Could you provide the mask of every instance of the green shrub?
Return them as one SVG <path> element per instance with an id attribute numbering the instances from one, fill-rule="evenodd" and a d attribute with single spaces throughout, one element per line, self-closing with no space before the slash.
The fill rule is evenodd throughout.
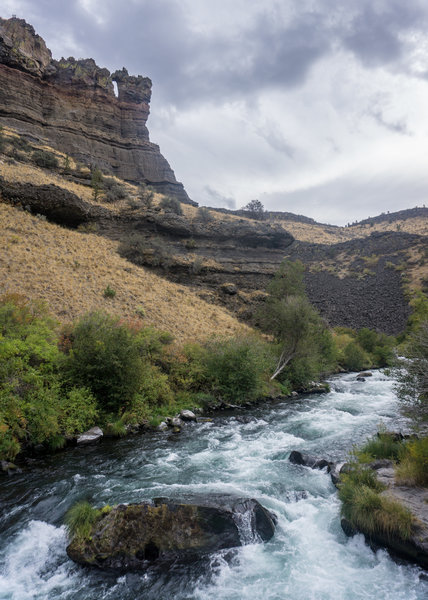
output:
<path id="1" fill-rule="evenodd" d="M 380 367 L 390 366 L 394 360 L 394 354 L 393 349 L 395 341 L 394 339 L 386 335 L 367 328 L 364 328 L 359 330 L 356 337 L 356 341 L 363 350 L 368 353 L 373 366 Z"/>
<path id="2" fill-rule="evenodd" d="M 401 409 L 404 414 L 412 419 L 414 427 L 418 428 L 428 422 L 428 320 L 421 322 L 409 337 L 405 350 L 407 360 L 400 361 L 396 374 L 398 382 L 396 391 L 402 405 Z"/>
<path id="3" fill-rule="evenodd" d="M 59 433 L 58 412 L 58 401 L 60 390 L 57 368 L 59 354 L 56 342 L 55 321 L 51 320 L 43 303 L 31 302 L 16 294 L 0 297 L 0 458 L 4 457 L 10 459 L 20 451 L 21 439 L 30 444 L 44 443 Z"/>
<path id="4" fill-rule="evenodd" d="M 144 307 L 140 305 L 141 306 L 137 306 L 135 310 L 136 314 L 141 318 L 143 318 L 146 316 L 146 312 Z"/>
<path id="5" fill-rule="evenodd" d="M 147 210 L 150 210 L 153 206 L 154 198 L 154 194 L 153 190 L 142 184 L 139 188 L 139 198 L 143 207 Z"/>
<path id="6" fill-rule="evenodd" d="M 370 362 L 368 356 L 360 346 L 355 342 L 351 342 L 347 344 L 344 350 L 343 366 L 351 371 L 360 371 L 370 366 Z"/>
<path id="7" fill-rule="evenodd" d="M 59 164 L 56 156 L 50 152 L 42 150 L 35 150 L 32 154 L 32 158 L 35 164 L 40 167 L 49 169 L 53 169 L 58 168 Z"/>
<path id="8" fill-rule="evenodd" d="M 251 338 L 236 337 L 227 340 L 213 339 L 205 344 L 205 353 L 203 357 L 204 375 L 209 386 L 208 391 L 222 401 L 237 404 L 256 399 L 263 391 L 263 374 L 266 368 L 265 347 Z"/>
<path id="9" fill-rule="evenodd" d="M 140 355 L 146 360 L 162 364 L 163 356 L 166 345 L 167 347 L 173 340 L 173 336 L 168 332 L 154 329 L 153 327 L 144 327 L 136 333 L 136 343 L 138 347 Z"/>
<path id="10" fill-rule="evenodd" d="M 96 233 L 99 229 L 98 224 L 93 222 L 89 222 L 85 223 L 82 223 L 78 225 L 77 229 L 79 232 L 88 233 Z"/>
<path id="11" fill-rule="evenodd" d="M 71 165 L 70 158 L 68 155 L 65 155 L 63 161 L 63 169 L 64 173 L 70 173 L 71 169 Z"/>
<path id="12" fill-rule="evenodd" d="M 100 516 L 101 512 L 93 507 L 86 501 L 80 501 L 71 507 L 66 514 L 65 521 L 69 537 L 77 538 L 81 540 L 87 539 L 90 535 L 94 524 Z"/>
<path id="13" fill-rule="evenodd" d="M 195 240 L 192 238 L 188 238 L 190 239 L 185 240 L 184 245 L 186 248 L 187 249 L 192 250 L 190 249 L 195 249 L 197 245 Z"/>
<path id="14" fill-rule="evenodd" d="M 85 388 L 71 388 L 61 400 L 60 430 L 66 435 L 73 435 L 86 430 L 94 425 L 98 416 L 97 403 L 95 398 L 89 390 Z"/>
<path id="15" fill-rule="evenodd" d="M 72 343 L 71 349 L 68 354 L 63 357 L 62 372 L 65 379 L 71 386 L 88 388 L 98 400 L 100 408 L 110 411 L 115 412 L 130 402 L 134 394 L 139 391 L 142 378 L 142 361 L 136 341 L 136 334 L 125 325 L 120 323 L 119 319 L 101 312 L 92 312 L 81 318 L 74 327 L 71 335 Z"/>
<path id="16" fill-rule="evenodd" d="M 166 212 L 169 212 L 178 215 L 182 215 L 183 213 L 180 202 L 175 198 L 166 196 L 162 198 L 159 204 L 160 208 Z"/>
<path id="17" fill-rule="evenodd" d="M 92 194 L 94 201 L 97 201 L 100 195 L 104 189 L 104 179 L 103 175 L 101 171 L 97 166 L 91 171 L 91 180 Z"/>
<path id="18" fill-rule="evenodd" d="M 119 255 L 136 264 L 142 266 L 147 265 L 147 266 L 167 268 L 173 263 L 173 257 L 170 249 L 162 238 L 156 238 L 149 240 L 139 234 L 134 234 L 122 240 L 119 245 L 118 250 Z"/>
<path id="19" fill-rule="evenodd" d="M 376 459 L 388 459 L 398 461 L 402 455 L 403 451 L 403 443 L 395 434 L 386 432 L 379 432 L 376 436 L 369 440 L 360 448 L 356 452 L 357 457 L 364 462 L 370 462 Z"/>
<path id="20" fill-rule="evenodd" d="M 146 397 L 141 394 L 135 394 L 121 418 L 122 422 L 126 425 L 127 424 L 141 424 L 150 420 L 151 416 L 151 408 Z"/>
<path id="21" fill-rule="evenodd" d="M 118 420 L 111 421 L 107 423 L 104 429 L 104 434 L 113 437 L 122 437 L 126 436 L 127 432 L 126 426 L 122 419 L 116 419 Z"/>
<path id="22" fill-rule="evenodd" d="M 116 291 L 108 285 L 107 286 L 103 292 L 103 296 L 106 298 L 114 298 L 116 295 Z"/>
<path id="23" fill-rule="evenodd" d="M 172 353 L 168 354 L 169 363 L 166 367 L 170 381 L 175 390 L 187 391 L 194 393 L 199 392 L 206 393 L 209 385 L 205 364 L 206 350 L 201 344 L 195 343 L 187 343 L 180 349 L 175 348 Z"/>
<path id="24" fill-rule="evenodd" d="M 167 375 L 161 372 L 159 368 L 154 365 L 145 364 L 142 374 L 142 381 L 140 387 L 140 393 L 150 407 L 166 405 L 164 406 L 169 406 L 173 403 L 174 397 L 170 387 Z"/>
<path id="25" fill-rule="evenodd" d="M 357 341 L 361 348 L 367 352 L 372 352 L 376 344 L 378 336 L 376 332 L 367 328 L 363 328 L 358 331 L 357 336 Z"/>

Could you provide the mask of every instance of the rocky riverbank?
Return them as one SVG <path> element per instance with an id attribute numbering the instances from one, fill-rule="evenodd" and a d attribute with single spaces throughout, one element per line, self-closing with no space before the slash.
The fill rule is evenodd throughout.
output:
<path id="1" fill-rule="evenodd" d="M 351 536 L 362 533 L 370 546 L 374 551 L 381 547 L 386 548 L 392 555 L 417 564 L 428 570 L 428 488 L 401 484 L 397 482 L 393 461 L 384 459 L 367 464 L 366 468 L 375 474 L 376 479 L 385 489 L 379 493 L 380 497 L 397 504 L 411 514 L 411 526 L 409 535 L 401 535 L 396 531 L 379 526 L 374 529 L 371 523 L 365 527 L 361 524 L 365 521 L 360 519 L 358 527 L 342 514 L 341 525 L 346 535 Z M 334 463 L 323 458 L 292 450 L 289 457 L 291 463 L 314 469 L 325 469 L 330 474 L 333 484 L 340 489 L 345 480 L 347 475 L 355 469 L 355 465 L 348 463 Z M 374 512 L 380 509 L 380 504 L 379 507 L 374 506 L 370 509 Z"/>

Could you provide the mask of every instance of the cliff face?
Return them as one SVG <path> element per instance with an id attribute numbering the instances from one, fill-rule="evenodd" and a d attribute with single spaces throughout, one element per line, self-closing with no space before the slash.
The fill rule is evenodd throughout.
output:
<path id="1" fill-rule="evenodd" d="M 152 83 L 149 78 L 129 75 L 126 69 L 110 74 L 109 70 L 98 67 L 92 59 L 81 60 L 69 59 L 53 60 L 50 51 L 41 37 L 36 34 L 32 26 L 17 18 L 6 20 L 0 18 L 0 122 L 13 127 L 22 133 L 42 141 L 86 164 L 95 164 L 121 178 L 134 183 L 144 182 L 154 187 L 157 191 L 175 196 L 182 202 L 192 203 L 156 144 L 150 142 L 146 122 L 148 117 Z M 114 93 L 113 80 L 118 84 L 118 98 Z"/>

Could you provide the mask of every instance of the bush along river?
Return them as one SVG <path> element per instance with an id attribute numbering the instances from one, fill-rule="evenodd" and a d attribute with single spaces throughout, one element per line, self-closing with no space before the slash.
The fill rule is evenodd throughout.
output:
<path id="1" fill-rule="evenodd" d="M 291 450 L 299 450 L 333 460 L 345 460 L 354 443 L 360 444 L 377 430 L 380 423 L 390 430 L 405 426 L 397 416 L 398 409 L 392 379 L 378 371 L 364 381 L 357 381 L 354 373 L 331 379 L 331 392 L 232 412 L 213 418 L 212 422 L 190 423 L 178 435 L 168 432 L 139 435 L 118 441 L 104 441 L 101 445 L 76 448 L 35 462 L 30 471 L 0 481 L 0 600 L 137 600 L 257 600 L 344 600 L 365 599 L 420 600 L 428 598 L 428 577 L 419 567 L 392 559 L 385 550 L 371 551 L 361 534 L 347 539 L 340 526 L 340 503 L 328 473 L 292 464 L 288 460 Z M 78 500 L 87 499 L 94 505 L 140 502 L 156 497 L 180 498 L 190 494 L 227 494 L 256 499 L 278 517 L 275 534 L 267 543 L 256 543 L 247 533 L 244 519 L 239 532 L 245 545 L 233 550 L 222 550 L 196 562 L 149 568 L 146 572 L 120 575 L 82 567 L 72 562 L 66 555 L 67 536 L 63 521 L 65 512 Z"/>

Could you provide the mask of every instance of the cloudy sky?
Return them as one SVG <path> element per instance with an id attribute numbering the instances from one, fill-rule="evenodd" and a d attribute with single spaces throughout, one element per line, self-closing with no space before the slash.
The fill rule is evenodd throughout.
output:
<path id="1" fill-rule="evenodd" d="M 342 224 L 379 213 L 428 204 L 428 2 L 424 0 L 1 0 L 1 16 L 6 18 L 14 14 L 30 22 L 52 50 L 54 58 L 73 55 L 77 58 L 91 57 L 112 71 L 125 65 L 130 73 L 148 76 L 154 81 L 149 126 L 150 134 L 193 199 L 204 205 L 239 207 L 258 197 L 268 209 L 302 213 L 323 222 Z"/>

